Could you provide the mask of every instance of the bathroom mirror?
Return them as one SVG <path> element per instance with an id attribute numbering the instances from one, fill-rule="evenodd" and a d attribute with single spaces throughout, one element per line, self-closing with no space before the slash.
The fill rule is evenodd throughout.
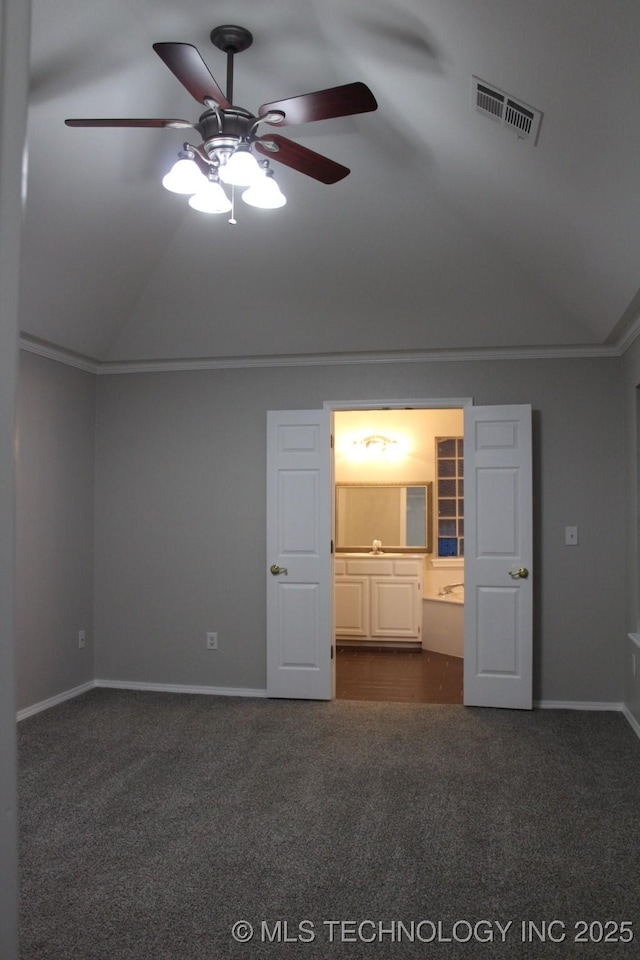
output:
<path id="1" fill-rule="evenodd" d="M 412 483 L 390 483 L 368 484 L 344 483 L 336 484 L 336 552 L 371 552 L 373 540 L 381 540 L 383 552 L 432 553 L 432 482 L 417 482 Z"/>

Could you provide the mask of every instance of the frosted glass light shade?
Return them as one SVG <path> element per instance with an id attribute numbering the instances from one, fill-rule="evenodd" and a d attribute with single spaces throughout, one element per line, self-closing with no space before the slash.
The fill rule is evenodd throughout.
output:
<path id="1" fill-rule="evenodd" d="M 255 207 L 266 209 L 273 209 L 281 207 L 286 204 L 286 198 L 279 189 L 278 185 L 271 174 L 263 172 L 259 180 L 242 193 L 242 199 L 248 204 Z"/>
<path id="2" fill-rule="evenodd" d="M 248 146 L 240 145 L 231 155 L 225 164 L 220 167 L 218 172 L 221 180 L 228 184 L 238 186 L 250 186 L 263 174 L 257 161 L 251 152 Z"/>
<path id="3" fill-rule="evenodd" d="M 190 206 L 197 211 L 207 213 L 222 213 L 230 211 L 233 208 L 231 203 L 219 182 L 205 180 L 203 186 L 188 201 Z"/>
<path id="4" fill-rule="evenodd" d="M 169 191 L 181 194 L 194 194 L 207 182 L 205 177 L 200 170 L 194 160 L 184 157 L 176 161 L 171 169 L 164 177 L 161 184 Z"/>

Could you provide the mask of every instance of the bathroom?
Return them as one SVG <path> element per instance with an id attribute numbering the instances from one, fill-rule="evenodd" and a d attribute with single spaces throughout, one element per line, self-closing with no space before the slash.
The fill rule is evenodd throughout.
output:
<path id="1" fill-rule="evenodd" d="M 338 697 L 383 700 L 416 700 L 422 702 L 462 702 L 464 597 L 463 413 L 461 409 L 432 409 L 335 411 L 336 546 L 335 551 L 335 590 Z"/>

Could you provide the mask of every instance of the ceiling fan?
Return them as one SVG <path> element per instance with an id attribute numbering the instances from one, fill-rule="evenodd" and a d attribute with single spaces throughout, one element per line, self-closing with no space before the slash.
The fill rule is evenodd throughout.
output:
<path id="1" fill-rule="evenodd" d="M 226 95 L 216 82 L 196 47 L 191 44 L 178 42 L 153 43 L 153 49 L 192 96 L 207 108 L 195 123 L 179 119 L 68 119 L 64 122 L 70 127 L 150 127 L 174 129 L 195 129 L 202 139 L 199 145 L 185 143 L 173 168 L 163 179 L 163 185 L 171 191 L 188 195 L 191 207 L 202 212 L 222 213 L 233 210 L 233 191 L 231 201 L 221 184 L 244 187 L 243 199 L 251 205 L 266 208 L 281 207 L 286 201 L 275 180 L 269 162 L 270 157 L 325 184 L 338 182 L 350 173 L 348 168 L 279 134 L 258 135 L 257 131 L 261 123 L 281 127 L 375 111 L 378 103 L 365 83 L 357 82 L 260 105 L 257 115 L 233 104 L 233 82 L 234 56 L 250 47 L 254 39 L 247 29 L 234 25 L 222 25 L 211 31 L 211 42 L 227 55 Z M 256 153 L 267 159 L 257 161 Z"/>

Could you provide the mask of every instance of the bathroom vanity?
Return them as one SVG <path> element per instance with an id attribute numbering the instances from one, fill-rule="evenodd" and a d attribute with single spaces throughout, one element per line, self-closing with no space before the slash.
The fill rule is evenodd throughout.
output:
<path id="1" fill-rule="evenodd" d="M 338 554 L 334 560 L 335 582 L 335 632 L 337 640 L 351 642 L 420 642 L 422 626 L 423 559 L 421 555 L 386 553 L 374 554 Z"/>

